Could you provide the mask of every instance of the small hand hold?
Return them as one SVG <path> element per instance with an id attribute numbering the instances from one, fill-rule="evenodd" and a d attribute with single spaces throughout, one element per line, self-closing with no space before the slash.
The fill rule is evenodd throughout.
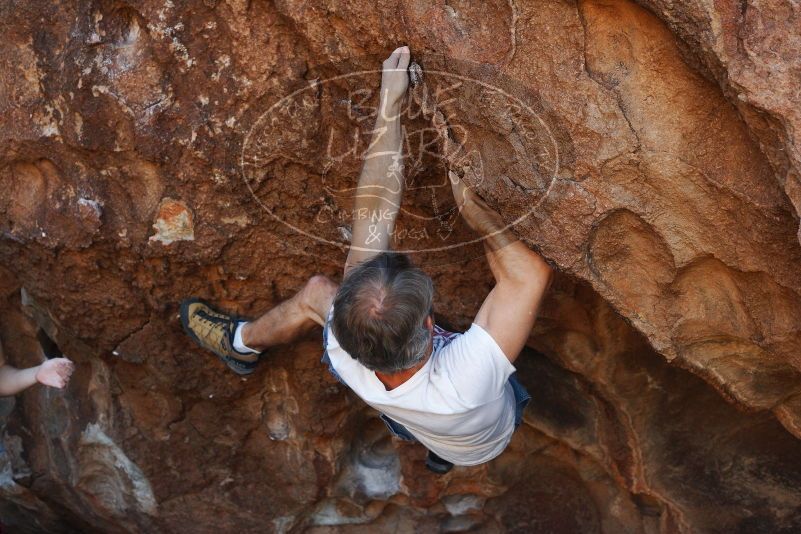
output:
<path id="1" fill-rule="evenodd" d="M 423 71 L 419 64 L 414 61 L 412 61 L 409 66 L 409 72 L 410 80 L 412 87 L 416 87 L 423 82 Z"/>

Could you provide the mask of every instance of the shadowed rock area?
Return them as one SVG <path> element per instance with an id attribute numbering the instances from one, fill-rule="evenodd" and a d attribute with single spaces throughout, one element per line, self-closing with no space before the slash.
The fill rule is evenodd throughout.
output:
<path id="1" fill-rule="evenodd" d="M 801 9 L 796 2 L 628 1 L 535 2 L 179 1 L 160 2 L 12 2 L 0 9 L 0 331 L 6 360 L 19 367 L 35 364 L 56 349 L 76 362 L 77 370 L 67 391 L 36 388 L 0 403 L 4 452 L 0 457 L 0 522 L 12 532 L 580 532 L 585 533 L 801 532 L 801 285 L 799 227 L 801 196 Z M 272 351 L 254 375 L 240 379 L 183 335 L 176 313 L 180 299 L 194 295 L 246 316 L 256 316 L 291 295 L 314 273 L 340 279 L 350 233 L 351 200 L 377 99 L 379 61 L 399 44 L 409 44 L 459 151 L 450 155 L 430 114 L 411 98 L 407 122 L 407 192 L 394 241 L 434 278 L 438 322 L 455 330 L 466 329 L 492 285 L 479 242 L 453 217 L 446 169 L 456 160 L 476 172 L 466 178 L 530 246 L 540 251 L 559 271 L 517 370 L 534 398 L 508 450 L 493 462 L 437 476 L 424 470 L 424 448 L 391 439 L 376 413 L 328 375 L 321 362 L 321 332 Z"/>

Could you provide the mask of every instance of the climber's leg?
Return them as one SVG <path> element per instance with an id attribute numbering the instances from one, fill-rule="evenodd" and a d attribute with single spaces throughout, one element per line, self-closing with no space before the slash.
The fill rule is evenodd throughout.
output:
<path id="1" fill-rule="evenodd" d="M 288 300 L 281 303 L 255 321 L 244 324 L 241 332 L 242 342 L 246 347 L 260 352 L 271 346 L 290 342 L 316 324 L 323 326 L 328 312 L 333 302 L 338 286 L 327 277 L 319 275 L 311 278 L 297 294 Z"/>
<path id="2" fill-rule="evenodd" d="M 235 349 L 235 335 L 238 331 L 237 326 L 241 324 L 238 318 L 234 315 L 218 311 L 199 299 L 191 298 L 183 301 L 180 307 L 180 317 L 183 328 L 189 337 L 201 347 L 214 353 L 232 370 L 237 374 L 246 375 L 253 372 L 258 361 L 260 354 L 253 352 L 240 352 Z"/>
<path id="3" fill-rule="evenodd" d="M 254 322 L 242 321 L 234 315 L 218 311 L 197 298 L 188 299 L 182 302 L 180 312 L 181 321 L 185 331 L 198 345 L 213 352 L 235 372 L 243 375 L 252 373 L 263 350 L 274 345 L 289 342 L 315 324 L 323 325 L 325 316 L 330 308 L 338 285 L 323 276 L 313 276 L 296 295 L 272 309 Z"/>

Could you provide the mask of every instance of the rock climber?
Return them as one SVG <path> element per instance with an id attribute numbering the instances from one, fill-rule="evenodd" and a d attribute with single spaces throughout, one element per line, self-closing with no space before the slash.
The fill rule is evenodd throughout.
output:
<path id="1" fill-rule="evenodd" d="M 393 435 L 402 439 L 421 442 L 428 450 L 427 467 L 437 473 L 446 473 L 455 465 L 477 465 L 495 458 L 506 448 L 531 396 L 516 379 L 513 364 L 528 338 L 553 272 L 543 258 L 523 244 L 506 228 L 499 214 L 487 206 L 456 173 L 450 173 L 454 197 L 467 224 L 485 237 L 483 243 L 495 284 L 466 333 L 450 333 L 436 325 L 432 314 L 433 280 L 404 255 L 389 251 L 390 239 L 403 192 L 403 181 L 395 176 L 402 161 L 401 111 L 409 83 L 410 50 L 406 46 L 396 49 L 383 63 L 379 112 L 356 192 L 354 214 L 393 213 L 391 217 L 354 217 L 351 243 L 341 286 L 324 276 L 313 276 L 297 294 L 252 322 L 215 310 L 196 297 L 181 303 L 181 320 L 187 334 L 200 346 L 213 352 L 238 374 L 251 373 L 265 349 L 292 341 L 315 325 L 323 326 L 324 361 L 334 375 L 379 413 Z"/>

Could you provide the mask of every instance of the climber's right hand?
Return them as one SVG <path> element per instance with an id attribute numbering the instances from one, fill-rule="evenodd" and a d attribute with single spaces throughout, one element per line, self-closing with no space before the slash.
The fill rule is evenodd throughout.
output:
<path id="1" fill-rule="evenodd" d="M 491 233 L 497 229 L 491 223 L 492 216 L 495 212 L 489 208 L 464 179 L 455 172 L 449 169 L 448 173 L 456 206 L 459 212 L 470 227 L 474 230 L 484 235 Z M 464 170 L 465 174 L 476 180 L 473 170 L 468 168 Z M 499 225 L 502 229 L 503 224 Z"/>
<path id="2" fill-rule="evenodd" d="M 380 93 L 381 103 L 381 109 L 384 110 L 388 107 L 397 108 L 402 102 L 407 90 L 409 82 L 408 69 L 410 61 L 410 50 L 408 46 L 403 46 L 394 50 L 390 56 L 383 62 L 382 69 L 382 77 Z"/>

